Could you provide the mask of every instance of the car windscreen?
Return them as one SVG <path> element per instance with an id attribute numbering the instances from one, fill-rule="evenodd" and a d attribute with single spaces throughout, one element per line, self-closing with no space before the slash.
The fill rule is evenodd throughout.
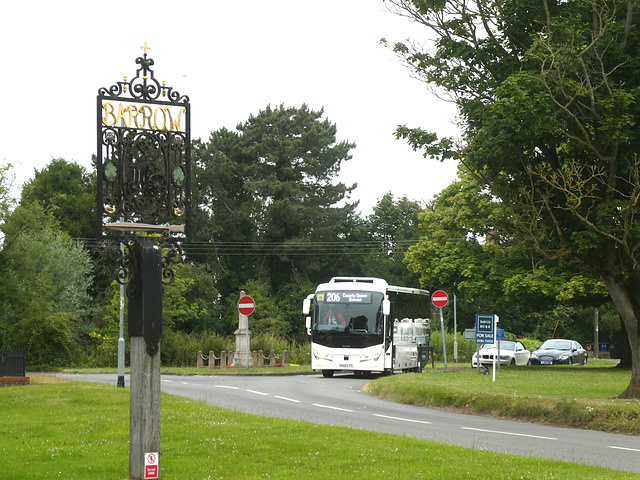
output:
<path id="1" fill-rule="evenodd" d="M 500 349 L 503 350 L 507 350 L 511 351 L 515 350 L 515 342 L 507 341 L 501 341 L 500 344 Z M 494 343 L 490 343 L 488 344 L 484 344 L 481 349 L 497 349 L 497 345 L 492 344 Z"/>
<path id="2" fill-rule="evenodd" d="M 547 341 L 543 343 L 543 345 L 539 348 L 542 350 L 571 350 L 571 342 L 567 341 Z"/>
<path id="3" fill-rule="evenodd" d="M 515 342 L 507 341 L 503 341 L 501 342 L 500 343 L 500 348 L 501 350 L 510 351 L 514 351 L 515 349 Z"/>

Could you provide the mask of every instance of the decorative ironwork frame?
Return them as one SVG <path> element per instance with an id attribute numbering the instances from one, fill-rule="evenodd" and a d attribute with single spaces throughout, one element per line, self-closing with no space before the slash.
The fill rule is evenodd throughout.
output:
<path id="1" fill-rule="evenodd" d="M 114 242 L 107 242 L 108 256 L 116 263 L 118 270 L 116 276 L 117 283 L 127 286 L 127 296 L 138 296 L 140 292 L 136 291 L 137 283 L 134 277 L 140 273 L 134 256 L 132 252 L 134 241 L 129 241 L 122 244 L 124 248 Z M 162 266 L 162 281 L 163 285 L 169 285 L 173 283 L 175 279 L 175 272 L 174 267 L 183 261 L 184 257 L 184 253 L 179 243 L 172 242 L 159 245 L 164 252 L 161 260 Z"/>
<path id="2" fill-rule="evenodd" d="M 128 237 L 120 233 L 105 230 L 105 224 L 113 222 L 144 222 L 156 224 L 185 224 L 185 233 L 172 239 L 189 241 L 191 232 L 190 224 L 191 210 L 191 134 L 189 98 L 156 79 L 152 68 L 154 61 L 146 55 L 147 47 L 145 43 L 143 56 L 136 59 L 137 68 L 135 76 L 131 80 L 124 79 L 107 88 L 99 88 L 97 99 L 97 227 L 99 238 L 117 238 Z M 182 129 L 183 112 L 185 124 Z M 178 119 L 173 118 L 177 111 Z M 118 104 L 117 113 L 114 104 Z"/>

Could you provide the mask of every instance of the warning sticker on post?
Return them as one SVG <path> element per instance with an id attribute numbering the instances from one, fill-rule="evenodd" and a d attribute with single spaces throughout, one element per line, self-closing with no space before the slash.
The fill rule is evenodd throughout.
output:
<path id="1" fill-rule="evenodd" d="M 157 452 L 144 453 L 144 479 L 159 479 L 159 456 Z"/>

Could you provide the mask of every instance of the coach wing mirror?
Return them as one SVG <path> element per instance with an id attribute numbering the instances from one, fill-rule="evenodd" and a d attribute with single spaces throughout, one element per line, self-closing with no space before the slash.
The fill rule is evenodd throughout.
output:
<path id="1" fill-rule="evenodd" d="M 389 314 L 390 316 L 391 306 L 389 299 L 388 298 L 383 300 L 383 305 L 382 303 L 383 310 L 383 314 L 388 316 Z"/>
<path id="2" fill-rule="evenodd" d="M 311 303 L 311 298 L 314 296 L 312 295 L 309 296 L 303 300 L 303 313 L 304 315 L 308 315 L 310 313 Z"/>

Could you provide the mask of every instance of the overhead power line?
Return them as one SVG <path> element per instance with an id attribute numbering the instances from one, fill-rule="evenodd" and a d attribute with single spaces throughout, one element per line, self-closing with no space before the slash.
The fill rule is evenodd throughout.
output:
<path id="1" fill-rule="evenodd" d="M 318 256 L 343 254 L 356 255 L 367 255 L 375 253 L 387 254 L 388 250 L 394 253 L 405 253 L 410 246 L 415 244 L 416 240 L 395 242 L 375 241 L 353 241 L 295 242 L 261 242 L 257 241 L 243 242 L 203 242 L 181 243 L 183 250 L 189 256 L 205 255 L 230 256 L 252 255 L 259 256 L 271 255 L 304 256 Z M 79 238 L 75 240 L 82 242 L 90 250 L 104 248 L 104 241 L 92 238 Z"/>

